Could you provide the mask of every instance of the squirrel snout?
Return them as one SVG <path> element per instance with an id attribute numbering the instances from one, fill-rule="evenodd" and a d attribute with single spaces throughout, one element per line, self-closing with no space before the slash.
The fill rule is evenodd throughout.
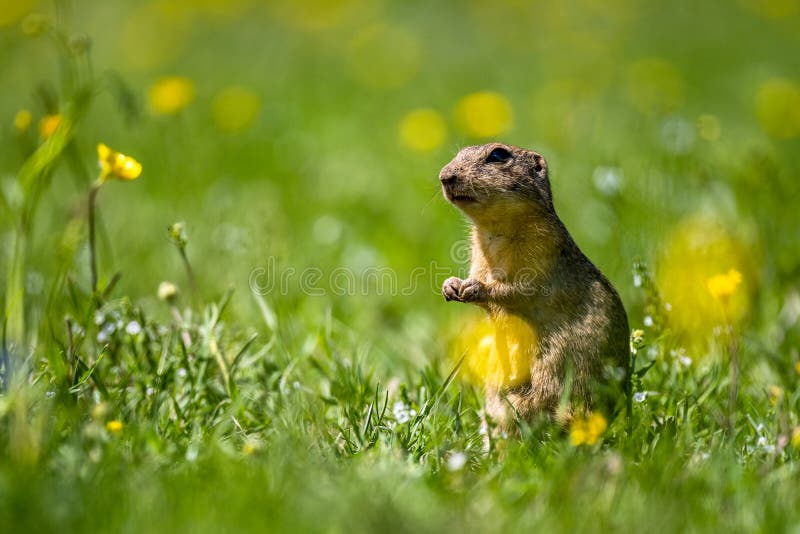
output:
<path id="1" fill-rule="evenodd" d="M 449 185 L 453 184 L 458 180 L 458 176 L 451 172 L 442 172 L 439 176 L 440 182 L 444 185 Z"/>

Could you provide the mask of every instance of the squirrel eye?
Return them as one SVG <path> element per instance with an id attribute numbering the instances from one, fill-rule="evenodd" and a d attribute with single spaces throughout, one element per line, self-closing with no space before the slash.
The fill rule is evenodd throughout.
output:
<path id="1" fill-rule="evenodd" d="M 486 163 L 502 163 L 508 161 L 512 156 L 510 152 L 502 148 L 494 148 L 486 158 Z"/>

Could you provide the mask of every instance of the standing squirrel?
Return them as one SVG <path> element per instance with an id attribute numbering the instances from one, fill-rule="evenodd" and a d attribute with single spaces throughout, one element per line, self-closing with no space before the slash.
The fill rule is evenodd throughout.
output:
<path id="1" fill-rule="evenodd" d="M 444 196 L 471 219 L 471 268 L 467 279 L 449 278 L 443 283 L 442 292 L 446 300 L 477 304 L 486 310 L 495 329 L 496 346 L 515 346 L 516 359 L 523 357 L 524 376 L 512 383 L 486 383 L 486 413 L 503 431 L 511 428 L 514 415 L 527 420 L 538 414 L 550 415 L 566 425 L 574 411 L 588 411 L 602 399 L 616 403 L 628 368 L 629 332 L 626 313 L 618 293 L 607 279 L 579 249 L 554 209 L 546 160 L 536 152 L 500 143 L 463 148 L 441 171 L 439 176 Z M 524 325 L 525 334 L 517 336 L 516 342 L 505 339 L 513 322 Z"/>

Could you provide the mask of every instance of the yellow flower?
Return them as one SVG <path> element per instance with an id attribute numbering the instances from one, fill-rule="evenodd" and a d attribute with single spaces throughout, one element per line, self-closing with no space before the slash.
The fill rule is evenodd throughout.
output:
<path id="1" fill-rule="evenodd" d="M 462 130 L 470 136 L 479 138 L 492 137 L 503 133 L 510 128 L 512 121 L 512 113 L 511 106 L 508 100 L 499 93 L 485 91 L 470 94 L 462 98 L 457 104 L 455 110 L 455 116 Z"/>
<path id="2" fill-rule="evenodd" d="M 15 114 L 13 123 L 14 127 L 19 133 L 23 133 L 28 130 L 32 121 L 32 116 L 31 112 L 26 109 L 21 109 Z"/>
<path id="3" fill-rule="evenodd" d="M 800 375 L 800 361 L 798 361 L 795 365 L 795 370 L 798 375 Z"/>
<path id="4" fill-rule="evenodd" d="M 588 445 L 595 445 L 607 428 L 607 422 L 603 415 L 599 413 L 590 413 L 587 417 L 577 416 L 573 419 L 570 431 L 570 441 L 573 446 Z"/>
<path id="5" fill-rule="evenodd" d="M 740 272 L 734 269 L 730 269 L 727 273 L 719 274 L 713 276 L 706 281 L 707 288 L 709 292 L 715 299 L 722 300 L 726 299 L 732 295 L 742 280 L 742 276 Z"/>
<path id="6" fill-rule="evenodd" d="M 46 139 L 52 136 L 56 131 L 61 123 L 62 119 L 61 115 L 57 114 L 50 114 L 52 115 L 47 115 L 42 118 L 39 123 L 39 134 L 42 139 Z"/>
<path id="7" fill-rule="evenodd" d="M 539 355 L 534 347 L 538 347 L 537 334 L 527 322 L 517 317 L 510 315 L 505 317 L 492 319 L 486 318 L 462 328 L 461 334 L 454 348 L 454 355 L 457 359 L 466 354 L 463 369 L 463 376 L 472 383 L 501 389 L 519 385 L 529 380 L 530 372 L 530 363 Z"/>
<path id="8" fill-rule="evenodd" d="M 162 281 L 159 286 L 157 293 L 159 299 L 164 301 L 171 302 L 177 297 L 178 291 L 177 287 L 173 283 L 166 281 Z"/>
<path id="9" fill-rule="evenodd" d="M 794 447 L 800 449 L 800 426 L 798 426 L 793 429 L 791 442 Z"/>
<path id="10" fill-rule="evenodd" d="M 170 115 L 176 113 L 190 104 L 194 98 L 195 91 L 193 82 L 189 78 L 174 76 L 162 78 L 156 81 L 150 88 L 148 92 L 148 102 L 151 109 L 157 114 Z"/>
<path id="11" fill-rule="evenodd" d="M 770 385 L 767 389 L 770 404 L 775 407 L 781 399 L 783 395 L 783 389 L 775 385 Z"/>
<path id="12" fill-rule="evenodd" d="M 437 111 L 430 109 L 417 109 L 407 114 L 399 124 L 398 131 L 400 140 L 403 145 L 418 152 L 428 152 L 439 148 L 445 140 L 447 129 L 444 119 Z"/>
<path id="13" fill-rule="evenodd" d="M 115 178 L 123 180 L 131 180 L 135 179 L 141 174 L 142 168 L 141 164 L 133 158 L 113 150 L 101 142 L 97 147 L 99 164 L 101 169 L 99 180 L 101 184 L 105 182 L 110 178 Z"/>
<path id="14" fill-rule="evenodd" d="M 107 431 L 112 433 L 117 434 L 121 432 L 124 426 L 122 422 L 118 420 L 112 420 L 107 422 L 105 426 Z"/>

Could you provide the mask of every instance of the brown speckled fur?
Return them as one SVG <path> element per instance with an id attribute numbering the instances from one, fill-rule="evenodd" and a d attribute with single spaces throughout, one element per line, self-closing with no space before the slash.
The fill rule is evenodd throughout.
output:
<path id="1" fill-rule="evenodd" d="M 538 356 L 532 358 L 530 383 L 503 390 L 487 388 L 486 413 L 502 429 L 511 429 L 513 411 L 526 420 L 539 413 L 553 415 L 564 425 L 574 409 L 588 410 L 602 398 L 614 403 L 621 390 L 621 383 L 627 366 L 629 330 L 624 306 L 613 286 L 580 250 L 557 215 L 552 202 L 547 163 L 539 153 L 509 145 L 493 143 L 463 148 L 442 170 L 439 177 L 445 197 L 467 215 L 473 223 L 471 268 L 468 279 L 449 278 L 442 287 L 446 300 L 476 303 L 496 319 L 510 313 L 522 318 L 535 330 L 539 341 Z M 487 157 L 497 148 L 507 151 L 511 158 L 488 162 Z"/>

